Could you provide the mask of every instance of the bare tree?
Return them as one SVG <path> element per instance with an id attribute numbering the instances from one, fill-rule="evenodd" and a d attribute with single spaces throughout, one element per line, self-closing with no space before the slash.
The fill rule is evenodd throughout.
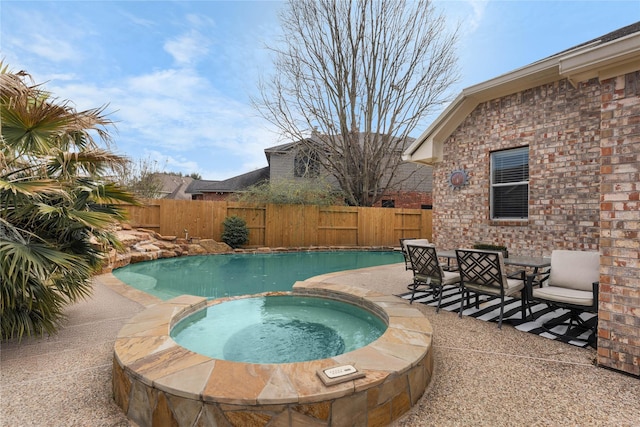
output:
<path id="1" fill-rule="evenodd" d="M 282 39 L 278 45 L 269 47 L 275 55 L 275 73 L 260 82 L 260 97 L 253 100 L 255 106 L 263 117 L 276 126 L 284 138 L 301 141 L 317 152 L 324 168 L 334 176 L 350 204 L 370 206 L 400 183 L 396 173 L 402 163 L 401 153 L 406 146 L 409 135 L 437 107 L 448 101 L 448 90 L 458 77 L 454 50 L 458 29 L 447 32 L 444 15 L 436 12 L 431 1 L 375 0 L 290 0 L 280 17 L 283 28 Z"/>
<path id="2" fill-rule="evenodd" d="M 134 160 L 129 160 L 123 165 L 118 168 L 114 168 L 115 178 L 119 185 L 140 198 L 153 199 L 157 199 L 161 197 L 162 183 L 158 176 L 164 169 L 159 167 L 157 162 L 149 158 L 141 159 Z"/>

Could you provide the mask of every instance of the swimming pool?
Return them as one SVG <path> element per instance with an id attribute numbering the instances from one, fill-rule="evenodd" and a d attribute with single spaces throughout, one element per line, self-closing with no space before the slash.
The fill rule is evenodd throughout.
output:
<path id="1" fill-rule="evenodd" d="M 383 251 L 339 251 L 323 252 L 298 252 L 251 254 L 228 254 L 193 256 L 163 259 L 133 264 L 114 270 L 113 274 L 120 280 L 128 285 L 165 300 L 184 294 L 214 298 L 254 294 L 273 291 L 290 291 L 294 283 L 311 277 L 333 272 L 403 262 L 403 257 L 399 252 Z"/>

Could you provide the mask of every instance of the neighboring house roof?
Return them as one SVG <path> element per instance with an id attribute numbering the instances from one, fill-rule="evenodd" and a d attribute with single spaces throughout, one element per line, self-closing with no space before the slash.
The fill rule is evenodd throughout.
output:
<path id="1" fill-rule="evenodd" d="M 264 150 L 267 161 L 270 165 L 271 159 L 272 154 L 281 154 L 285 153 L 298 146 L 303 141 L 294 142 L 283 144 L 271 147 L 269 147 Z"/>
<path id="2" fill-rule="evenodd" d="M 190 177 L 183 177 L 183 176 L 165 173 L 158 173 L 153 176 L 161 183 L 160 193 L 162 198 L 173 199 L 190 199 L 191 197 L 185 193 L 186 188 L 194 179 Z"/>
<path id="3" fill-rule="evenodd" d="M 465 89 L 456 98 L 440 115 L 425 132 L 418 137 L 415 141 L 403 154 L 403 160 L 427 164 L 437 163 L 442 160 L 443 143 L 469 114 L 481 103 L 566 78 L 575 86 L 579 83 L 594 78 L 602 80 L 626 74 L 640 69 L 640 21 L 607 34 L 503 75 Z"/>
<path id="4" fill-rule="evenodd" d="M 295 148 L 303 143 L 303 139 L 298 141 L 292 142 L 271 147 L 264 149 L 268 162 L 272 154 L 280 154 L 285 153 Z M 415 138 L 409 137 L 405 137 L 402 144 L 403 148 L 410 146 L 415 140 Z M 322 142 L 318 136 L 312 135 L 311 137 L 305 140 L 314 143 L 316 143 L 321 146 Z M 360 142 L 363 142 L 365 133 L 361 131 L 360 136 Z M 400 138 L 394 137 L 392 140 L 396 141 Z"/>
<path id="5" fill-rule="evenodd" d="M 220 181 L 204 180 L 193 180 L 185 190 L 185 193 L 191 194 L 214 193 L 229 193 L 238 192 L 258 183 L 270 179 L 270 165 L 263 168 L 224 180 Z M 264 151 L 268 162 L 271 165 L 271 156 L 274 154 L 284 154 L 297 147 L 303 142 L 301 141 L 297 141 L 266 148 Z M 409 145 L 415 140 L 409 137 L 404 140 L 404 148 Z M 191 198 L 188 194 L 185 198 Z M 309 139 L 313 140 L 314 136 Z"/>
<path id="6" fill-rule="evenodd" d="M 185 191 L 187 193 L 193 194 L 210 193 L 214 192 L 219 193 L 228 193 L 241 191 L 262 181 L 269 179 L 269 166 L 256 170 L 221 181 L 203 180 L 195 180 L 189 185 Z"/>

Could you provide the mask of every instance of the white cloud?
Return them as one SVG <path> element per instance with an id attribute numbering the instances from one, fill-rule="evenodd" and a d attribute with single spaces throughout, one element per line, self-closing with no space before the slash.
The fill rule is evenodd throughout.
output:
<path id="1" fill-rule="evenodd" d="M 484 13 L 489 2 L 489 0 L 469 0 L 468 3 L 471 7 L 473 12 L 470 17 L 467 30 L 469 33 L 473 33 L 480 27 L 482 22 L 484 18 Z"/>
<path id="2" fill-rule="evenodd" d="M 203 32 L 208 33 L 213 33 L 215 28 L 215 23 L 212 19 L 202 15 L 188 14 L 184 20 L 184 24 L 189 27 L 185 32 L 164 42 L 164 50 L 171 55 L 178 66 L 191 66 L 207 56 L 211 42 L 210 38 L 204 35 Z"/>
<path id="3" fill-rule="evenodd" d="M 47 60 L 54 62 L 65 62 L 77 59 L 79 54 L 70 43 L 65 40 L 46 37 L 39 35 L 34 35 L 31 40 L 26 40 L 16 41 L 16 45 L 25 51 L 36 55 Z"/>
<path id="4" fill-rule="evenodd" d="M 156 26 L 156 23 L 153 21 L 148 19 L 142 18 L 126 11 L 121 9 L 119 13 L 130 22 L 134 24 L 145 28 L 150 29 Z"/>
<path id="5" fill-rule="evenodd" d="M 447 23 L 454 26 L 460 23 L 460 28 L 462 37 L 469 37 L 480 28 L 485 17 L 485 12 L 490 0 L 436 0 L 435 4 L 443 10 L 447 18 Z"/>
<path id="6" fill-rule="evenodd" d="M 109 103 L 107 112 L 113 112 L 110 118 L 115 121 L 118 131 L 114 135 L 117 151 L 133 158 L 147 157 L 151 152 L 160 164 L 167 163 L 167 170 L 186 173 L 197 172 L 207 179 L 225 179 L 244 172 L 266 166 L 264 148 L 279 144 L 276 134 L 265 129 L 265 123 L 250 106 L 222 95 L 204 78 L 192 70 L 167 69 L 133 77 L 105 86 L 60 82 L 55 86 L 47 88 L 64 99 L 71 99 L 79 110 L 93 108 Z"/>
<path id="7" fill-rule="evenodd" d="M 190 33 L 181 35 L 165 42 L 164 49 L 171 55 L 178 66 L 190 66 L 196 63 L 209 52 L 209 40 L 197 31 L 191 31 Z"/>

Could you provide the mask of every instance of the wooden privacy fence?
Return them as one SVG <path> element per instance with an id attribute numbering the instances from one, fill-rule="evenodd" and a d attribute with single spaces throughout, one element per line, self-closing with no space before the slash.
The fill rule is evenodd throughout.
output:
<path id="1" fill-rule="evenodd" d="M 430 210 L 362 207 L 287 205 L 258 205 L 236 202 L 175 200 L 159 199 L 146 201 L 146 206 L 126 206 L 129 216 L 129 222 L 133 227 L 150 229 L 166 236 L 209 238 L 222 242 L 223 222 L 227 216 L 237 216 L 246 220 L 249 231 L 249 246 L 275 247 L 338 246 L 397 246 L 400 238 L 411 237 L 432 239 L 432 218 Z"/>

